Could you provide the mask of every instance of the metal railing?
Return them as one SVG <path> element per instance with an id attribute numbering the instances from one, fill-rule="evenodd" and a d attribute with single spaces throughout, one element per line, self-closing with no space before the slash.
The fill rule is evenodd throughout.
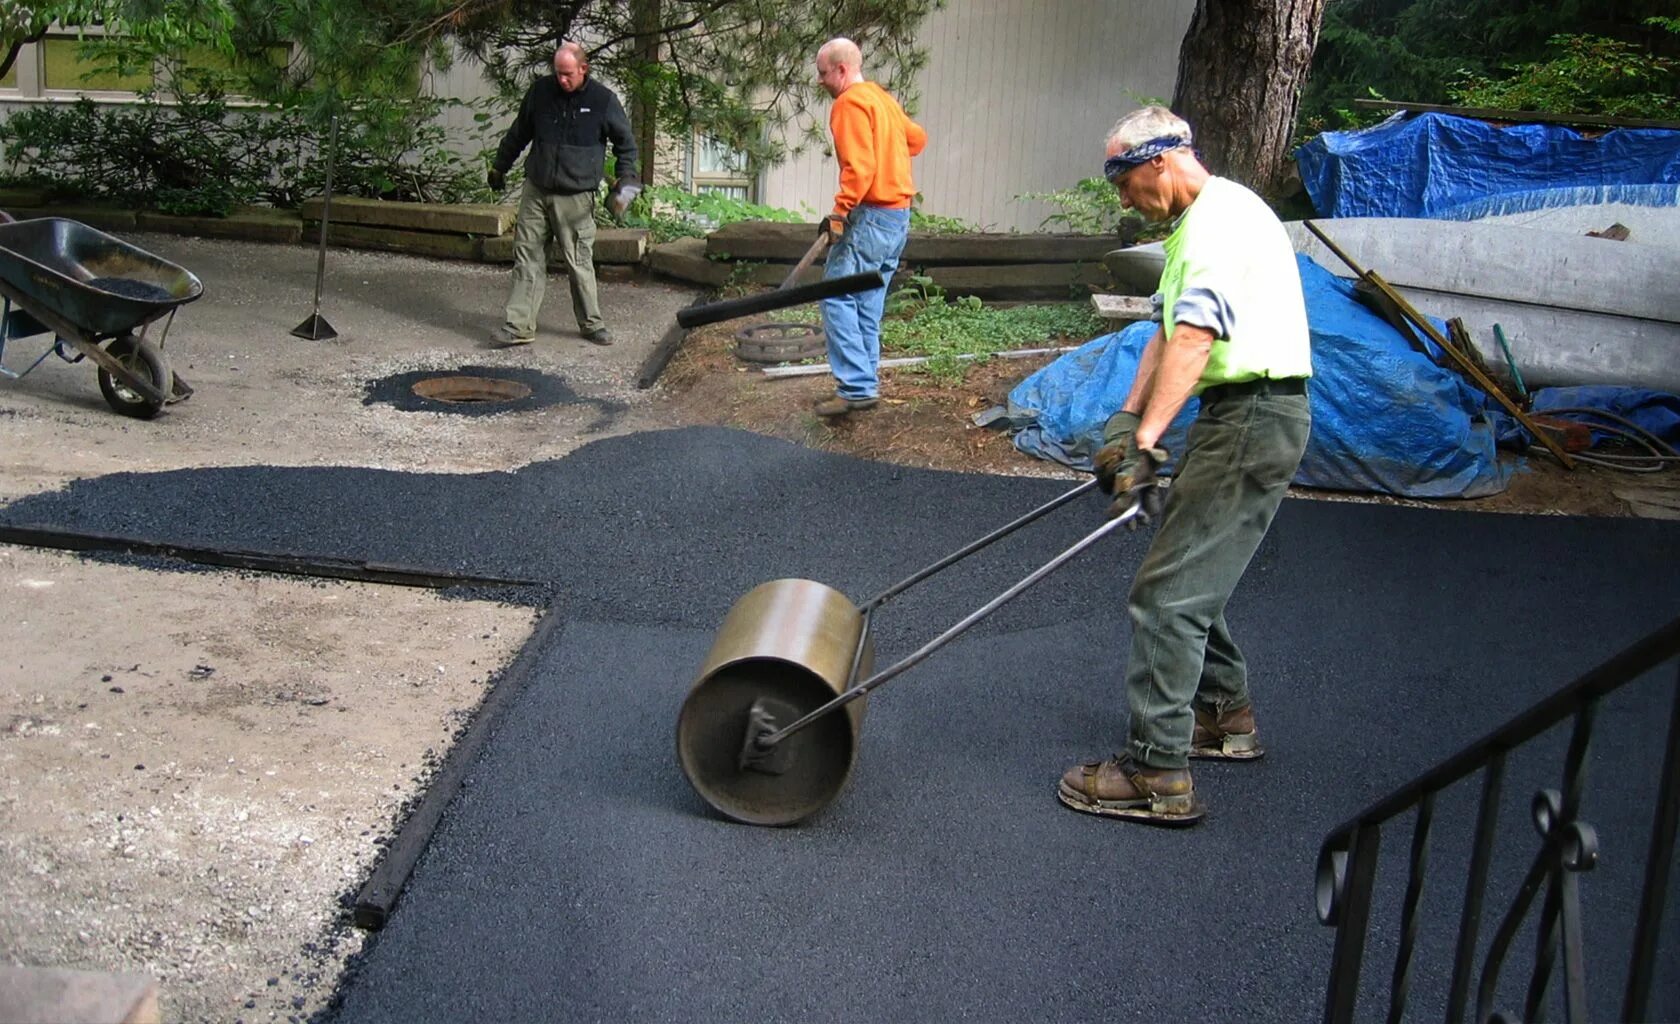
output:
<path id="1" fill-rule="evenodd" d="M 1403 813 L 1415 810 L 1407 884 L 1402 903 L 1386 1020 L 1397 1023 L 1406 1015 L 1437 794 L 1479 771 L 1483 778 L 1444 1019 L 1459 1024 L 1470 1006 L 1474 975 L 1474 1022 L 1538 1021 L 1545 1017 L 1549 991 L 1561 954 L 1563 1008 L 1568 1022 L 1588 1020 L 1578 875 L 1594 867 L 1599 843 L 1592 825 L 1580 819 L 1587 753 L 1600 703 L 1609 694 L 1680 656 L 1680 619 L 1676 619 L 1375 803 L 1327 835 L 1316 867 L 1319 920 L 1336 931 L 1323 1019 L 1330 1024 L 1354 1021 L 1384 825 Z M 1508 754 L 1571 717 L 1573 725 L 1564 764 L 1561 790 L 1544 789 L 1534 795 L 1530 809 L 1541 843 L 1475 974 L 1484 903 Z M 1677 673 L 1643 882 L 1619 1021 L 1646 1021 L 1680 809 L 1680 677 Z M 1508 953 L 1542 889 L 1534 958 L 1521 1017 L 1510 1017 L 1493 1006 Z"/>

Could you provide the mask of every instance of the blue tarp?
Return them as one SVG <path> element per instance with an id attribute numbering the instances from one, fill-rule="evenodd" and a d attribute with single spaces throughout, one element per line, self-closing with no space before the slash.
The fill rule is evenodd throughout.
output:
<path id="1" fill-rule="evenodd" d="M 1314 423 L 1296 483 L 1304 486 L 1425 498 L 1475 498 L 1503 491 L 1518 460 L 1499 460 L 1499 443 L 1522 446 L 1532 441 L 1501 405 L 1415 348 L 1404 336 L 1355 297 L 1353 282 L 1333 276 L 1305 255 L 1297 255 L 1309 319 L 1314 374 L 1308 391 Z M 1009 394 L 1006 417 L 1020 451 L 1088 471 L 1106 419 L 1124 403 L 1142 351 L 1158 325 L 1145 321 L 1093 340 L 1027 377 Z M 1608 410 L 1670 443 L 1680 442 L 1680 397 L 1641 389 L 1614 387 L 1543 388 L 1532 395 L 1536 414 L 1569 407 Z M 1170 453 L 1181 453 L 1199 403 L 1192 398 L 1161 441 Z"/>
<path id="2" fill-rule="evenodd" d="M 1542 388 L 1533 394 L 1531 412 L 1579 422 L 1591 426 L 1604 425 L 1625 429 L 1628 423 L 1670 445 L 1680 445 L 1680 396 L 1666 393 L 1626 387 L 1598 386 Z M 1501 441 L 1511 440 L 1520 443 L 1528 439 L 1526 433 L 1514 419 L 1507 416 L 1501 426 Z M 1594 443 L 1621 438 L 1613 433 L 1594 430 Z M 1612 414 L 1612 419 L 1579 410 L 1599 410 Z"/>
<path id="3" fill-rule="evenodd" d="M 1314 423 L 1308 448 L 1295 482 L 1305 486 L 1421 497 L 1478 497 L 1504 490 L 1511 470 L 1497 458 L 1495 422 L 1486 415 L 1489 399 L 1455 374 L 1439 367 L 1354 296 L 1353 283 L 1330 274 L 1305 255 L 1298 255 L 1310 326 L 1314 375 L 1309 392 Z M 1087 469 L 1106 420 L 1124 401 L 1143 349 L 1157 325 L 1145 322 L 1096 339 L 1028 377 L 1010 393 L 1007 413 L 1012 424 L 1023 427 L 1013 439 L 1020 451 Z M 1199 404 L 1191 401 L 1162 441 L 1169 452 L 1183 452 L 1185 431 Z"/>
<path id="4" fill-rule="evenodd" d="M 1323 133 L 1298 149 L 1296 156 L 1303 182 L 1317 210 L 1324 217 L 1436 217 L 1475 202 L 1510 193 L 1552 192 L 1554 199 L 1562 189 L 1680 184 L 1680 131 L 1656 129 L 1618 129 L 1590 139 L 1564 126 L 1531 124 L 1499 128 L 1468 118 L 1429 113 L 1410 117 L 1399 114 L 1378 125 L 1360 131 Z"/>

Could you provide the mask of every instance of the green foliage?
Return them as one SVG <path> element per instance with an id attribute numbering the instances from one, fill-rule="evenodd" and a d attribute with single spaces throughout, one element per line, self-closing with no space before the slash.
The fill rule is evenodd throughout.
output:
<path id="1" fill-rule="evenodd" d="M 888 315 L 882 322 L 882 349 L 894 356 L 928 356 L 931 361 L 915 369 L 945 381 L 961 380 L 969 366 L 999 352 L 1070 340 L 1082 342 L 1103 332 L 1103 325 L 1087 305 L 1077 303 L 989 307 L 973 295 L 951 301 L 926 275 L 903 275 L 904 285 L 889 298 Z M 971 361 L 956 358 L 964 355 L 981 357 Z"/>
<path id="2" fill-rule="evenodd" d="M 623 220 L 624 226 L 648 228 L 650 241 L 656 244 L 684 237 L 704 237 L 719 226 L 742 221 L 765 221 L 781 223 L 801 223 L 810 219 L 810 215 L 712 193 L 692 194 L 674 186 L 655 186 L 644 189 L 630 205 Z M 613 224 L 602 202 L 597 205 L 597 221 L 604 226 Z"/>
<path id="3" fill-rule="evenodd" d="M 290 208 L 325 189 L 325 162 L 320 135 L 305 112 L 296 108 L 231 107 L 221 96 L 186 94 L 169 104 L 149 101 L 126 106 L 98 106 L 86 100 L 70 105 L 38 105 L 15 111 L 0 127 L 0 146 L 18 178 L 48 187 L 57 196 L 108 201 L 180 214 L 224 215 L 241 204 L 261 203 Z M 346 110 L 339 126 L 334 177 L 334 193 L 386 199 L 451 202 L 480 198 L 483 187 L 480 161 L 462 157 L 445 144 L 445 131 L 435 116 L 442 101 L 420 99 L 407 104 L 376 100 Z"/>
<path id="4" fill-rule="evenodd" d="M 913 207 L 911 211 L 910 230 L 918 232 L 937 234 L 961 234 L 976 231 L 976 227 L 958 218 L 925 213 Z"/>
<path id="5" fill-rule="evenodd" d="M 1129 216 L 1122 206 L 1118 191 L 1112 184 L 1100 177 L 1081 179 L 1073 188 L 1044 192 L 1030 192 L 1015 197 L 1017 201 L 1038 201 L 1048 203 L 1058 208 L 1058 212 L 1049 215 L 1040 223 L 1040 229 L 1057 226 L 1078 234 L 1119 234 L 1121 222 Z"/>
<path id="6" fill-rule="evenodd" d="M 1648 58 L 1673 42 L 1663 40 L 1650 19 L 1673 11 L 1672 0 L 1623 0 L 1611 6 L 1584 0 L 1561 0 L 1544 4 L 1523 0 L 1328 0 L 1311 76 L 1302 97 L 1301 124 L 1309 131 L 1362 127 L 1387 115 L 1353 109 L 1352 100 L 1374 94 L 1418 103 L 1450 103 L 1458 83 L 1491 82 L 1506 77 L 1502 69 L 1549 61 L 1548 48 L 1555 37 L 1594 35 L 1633 44 Z"/>
<path id="7" fill-rule="evenodd" d="M 1475 75 L 1468 76 L 1451 91 L 1455 102 L 1466 106 L 1567 114 L 1590 114 L 1661 119 L 1680 119 L 1680 61 L 1656 56 L 1633 44 L 1594 35 L 1559 35 L 1551 39 L 1552 54 L 1548 60 L 1512 65 L 1508 79 L 1497 80 Z"/>

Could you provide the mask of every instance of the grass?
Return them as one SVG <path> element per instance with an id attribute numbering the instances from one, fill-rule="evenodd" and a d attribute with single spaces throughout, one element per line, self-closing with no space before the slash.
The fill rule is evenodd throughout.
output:
<path id="1" fill-rule="evenodd" d="M 882 326 L 883 357 L 928 357 L 929 362 L 905 370 L 924 374 L 943 384 L 960 384 L 971 367 L 1002 351 L 1047 346 L 1065 341 L 1082 342 L 1106 332 L 1108 328 L 1088 305 L 1074 303 L 1026 304 L 1004 307 L 988 306 L 974 296 L 950 300 L 924 277 L 906 276 L 909 284 L 890 296 Z M 812 304 L 779 311 L 775 317 L 783 322 L 816 323 L 821 317 L 819 305 Z"/>
<path id="2" fill-rule="evenodd" d="M 929 294 L 921 283 L 915 292 L 897 294 L 882 327 L 882 349 L 894 356 L 926 356 L 930 361 L 912 369 L 944 383 L 959 383 L 970 367 L 999 352 L 1045 345 L 1052 342 L 1070 339 L 1082 342 L 1103 333 L 1104 324 L 1087 305 L 1073 303 L 1020 305 L 1001 308 L 988 306 L 973 296 L 952 301 L 937 292 Z"/>

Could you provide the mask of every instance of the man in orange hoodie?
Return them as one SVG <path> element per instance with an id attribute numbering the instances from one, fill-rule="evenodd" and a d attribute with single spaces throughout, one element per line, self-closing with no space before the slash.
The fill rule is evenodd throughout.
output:
<path id="1" fill-rule="evenodd" d="M 815 56 L 819 81 L 834 99 L 829 123 L 841 172 L 833 209 L 820 226 L 832 243 L 826 262 L 825 279 L 878 270 L 884 283 L 880 288 L 822 301 L 822 308 L 830 365 L 837 382 L 836 395 L 815 405 L 816 415 L 830 418 L 874 406 L 878 402 L 881 318 L 888 286 L 908 237 L 911 204 L 916 192 L 910 173 L 910 158 L 923 152 L 927 133 L 907 117 L 895 99 L 877 84 L 863 80 L 859 46 L 846 38 L 826 41 Z"/>

